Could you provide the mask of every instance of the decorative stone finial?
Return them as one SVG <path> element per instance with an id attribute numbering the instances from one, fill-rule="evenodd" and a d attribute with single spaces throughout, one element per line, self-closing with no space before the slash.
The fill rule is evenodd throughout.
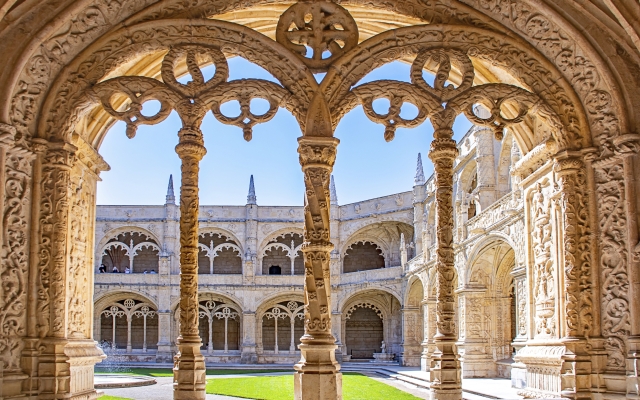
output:
<path id="1" fill-rule="evenodd" d="M 257 198 L 255 193 L 254 180 L 253 175 L 251 175 L 250 180 L 249 190 L 247 198 L 247 204 L 253 204 L 253 205 L 257 204 Z"/>
<path id="2" fill-rule="evenodd" d="M 423 168 L 421 156 L 420 152 L 418 155 L 416 171 L 416 175 L 414 180 L 415 186 L 424 185 L 426 181 Z"/>
<path id="3" fill-rule="evenodd" d="M 175 199 L 173 181 L 172 175 L 170 175 L 167 192 L 165 205 L 166 204 L 175 204 Z"/>
<path id="4" fill-rule="evenodd" d="M 330 177 L 330 204 L 333 205 L 337 205 L 338 203 L 337 195 L 335 185 L 334 177 L 332 174 Z"/>

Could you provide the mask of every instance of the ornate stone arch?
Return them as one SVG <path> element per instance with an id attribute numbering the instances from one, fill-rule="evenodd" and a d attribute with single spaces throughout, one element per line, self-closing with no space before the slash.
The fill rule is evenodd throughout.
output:
<path id="1" fill-rule="evenodd" d="M 130 298 L 150 305 L 157 309 L 158 307 L 156 300 L 144 294 L 137 292 L 126 291 L 122 290 L 122 291 L 111 292 L 111 291 L 98 296 L 94 301 L 94 309 L 104 309 L 108 304 L 125 299 Z"/>
<path id="2" fill-rule="evenodd" d="M 491 232 L 476 243 L 468 253 L 467 262 L 465 266 L 464 277 L 465 282 L 459 282 L 462 284 L 468 284 L 474 271 L 473 269 L 479 257 L 486 251 L 500 243 L 504 243 L 504 245 L 508 246 L 513 254 L 511 257 L 511 261 L 515 264 L 515 248 L 510 237 L 500 232 Z M 498 270 L 492 271 L 494 278 L 497 278 Z M 500 273 L 503 275 L 508 274 L 508 270 L 507 272 L 501 270 Z M 497 287 L 498 283 L 497 281 L 491 283 Z"/>
<path id="3" fill-rule="evenodd" d="M 241 56 L 259 65 L 274 75 L 284 87 L 281 94 L 283 101 L 282 105 L 294 114 L 304 128 L 304 113 L 310 102 L 309 94 L 317 85 L 316 81 L 303 63 L 293 60 L 284 67 L 275 65 L 278 55 L 289 54 L 280 44 L 248 28 L 235 24 L 217 20 L 164 20 L 144 23 L 118 31 L 102 37 L 82 53 L 65 71 L 57 80 L 52 91 L 55 95 L 45 102 L 44 114 L 51 116 L 40 121 L 39 136 L 46 138 L 70 134 L 76 121 L 97 103 L 92 99 L 96 97 L 91 91 L 91 87 L 106 78 L 111 77 L 109 69 L 104 69 L 105 65 L 115 68 L 135 57 L 144 54 L 162 53 L 170 47 L 183 44 L 207 46 L 223 49 L 226 54 Z M 102 140 L 91 138 L 84 138 L 90 143 L 96 145 Z M 235 37 L 246 37 L 240 44 L 235 42 Z M 149 35 L 153 35 L 154 40 L 150 42 Z M 64 120 L 63 127 L 57 123 Z"/>
<path id="4" fill-rule="evenodd" d="M 303 228 L 287 227 L 283 228 L 273 231 L 267 231 L 266 235 L 261 241 L 258 246 L 259 252 L 263 252 L 259 249 L 264 249 L 270 242 L 275 240 L 280 237 L 285 236 L 288 234 L 294 235 L 298 235 L 303 236 Z"/>
<path id="5" fill-rule="evenodd" d="M 137 232 L 145 235 L 149 238 L 153 240 L 158 246 L 162 247 L 162 242 L 156 234 L 147 229 L 138 226 L 132 225 L 127 225 L 107 230 L 104 234 L 100 240 L 97 244 L 96 248 L 99 249 L 103 248 L 106 244 L 109 241 L 121 234 L 126 233 L 130 233 Z"/>
<path id="6" fill-rule="evenodd" d="M 419 299 L 417 304 L 412 304 L 412 306 L 416 306 L 420 307 L 420 302 L 424 299 L 424 295 L 427 291 L 425 289 L 426 285 L 422 280 L 421 274 L 411 276 L 408 280 L 407 279 L 403 295 L 403 301 L 402 303 L 403 307 L 407 307 L 413 301 L 409 299 L 412 294 L 412 290 L 414 285 L 420 285 L 422 288 L 423 295 L 421 299 Z"/>
<path id="7" fill-rule="evenodd" d="M 226 237 L 229 240 L 233 241 L 240 250 L 240 254 L 243 255 L 244 253 L 242 243 L 234 233 L 228 230 L 216 227 L 203 227 L 199 229 L 199 238 L 207 234 L 215 234 Z"/>

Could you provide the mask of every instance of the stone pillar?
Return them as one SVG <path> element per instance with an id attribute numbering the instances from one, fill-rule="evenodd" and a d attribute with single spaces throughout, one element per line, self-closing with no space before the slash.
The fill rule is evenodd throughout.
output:
<path id="1" fill-rule="evenodd" d="M 435 315 L 436 302 L 434 297 L 425 295 L 425 298 L 422 303 L 424 317 L 424 338 L 422 343 L 421 366 L 421 371 L 430 372 L 431 360 L 431 356 L 434 350 L 434 343 L 433 339 L 436 332 L 436 320 Z M 430 288 L 426 287 L 425 290 L 426 293 Z"/>
<path id="2" fill-rule="evenodd" d="M 199 193 L 198 183 L 199 163 L 206 153 L 203 143 L 202 133 L 199 129 L 191 127 L 183 127 L 179 133 L 180 142 L 176 147 L 176 151 L 182 161 L 182 177 L 180 199 L 180 300 L 179 304 L 180 316 L 180 334 L 177 340 L 178 352 L 174 360 L 174 399 L 179 400 L 205 399 L 205 376 L 206 372 L 204 356 L 200 352 L 201 341 L 198 330 L 198 244 L 198 229 Z"/>
<path id="3" fill-rule="evenodd" d="M 514 297 L 513 301 L 515 302 L 516 336 L 513 340 L 512 345 L 517 351 L 524 347 L 528 339 L 529 325 L 529 316 L 528 314 L 529 306 L 527 302 L 528 284 L 525 267 L 524 269 L 516 264 L 515 268 L 511 273 L 514 283 Z M 512 387 L 521 389 L 526 387 L 526 366 L 520 362 L 514 362 L 511 367 L 511 381 Z"/>
<path id="4" fill-rule="evenodd" d="M 241 351 L 241 363 L 246 364 L 256 364 L 258 361 L 256 349 L 256 312 L 243 312 L 242 316 L 243 320 L 242 326 L 243 330 L 243 338 Z"/>
<path id="5" fill-rule="evenodd" d="M 490 129 L 486 128 L 482 128 L 475 132 L 478 141 L 477 146 L 477 155 L 476 159 L 477 165 L 477 191 L 481 209 L 478 213 L 491 205 L 497 200 L 496 195 L 496 183 L 495 172 L 496 168 L 494 152 L 494 132 Z"/>
<path id="6" fill-rule="evenodd" d="M 81 151 L 77 152 L 78 148 L 68 143 L 49 143 L 46 155 L 42 160 L 40 197 L 33 200 L 40 202 L 38 220 L 40 224 L 39 244 L 38 285 L 37 325 L 39 336 L 43 337 L 38 358 L 39 398 L 94 398 L 96 394 L 93 384 L 93 365 L 105 357 L 92 339 L 93 275 L 93 241 L 89 232 L 93 232 L 95 196 L 95 188 L 99 171 L 107 168 L 99 156 L 86 143 L 80 142 Z"/>
<path id="7" fill-rule="evenodd" d="M 561 393 L 564 398 L 590 398 L 592 385 L 591 378 L 592 369 L 590 351 L 592 346 L 586 341 L 592 334 L 592 329 L 595 323 L 594 314 L 597 303 L 593 297 L 593 256 L 591 252 L 592 231 L 590 214 L 587 173 L 581 153 L 562 152 L 555 157 L 554 170 L 559 190 L 559 203 L 561 212 L 562 248 L 563 267 L 560 271 L 564 286 L 561 292 L 560 304 L 563 324 L 560 329 L 563 344 L 566 346 L 561 373 Z"/>
<path id="8" fill-rule="evenodd" d="M 246 214 L 245 231 L 246 235 L 245 244 L 245 254 L 243 258 L 243 276 L 246 278 L 252 279 L 254 275 L 261 273 L 255 270 L 261 268 L 261 265 L 257 265 L 257 247 L 258 225 L 257 219 L 258 207 L 255 203 L 246 204 Z"/>
<path id="9" fill-rule="evenodd" d="M 330 254 L 333 247 L 330 241 L 330 176 L 335 160 L 338 139 L 330 137 L 300 137 L 298 150 L 305 181 L 305 222 L 303 251 L 305 270 L 305 281 L 304 285 L 305 301 L 304 313 L 305 319 L 305 333 L 301 339 L 300 351 L 303 358 L 294 366 L 295 400 L 337 400 L 342 398 L 342 378 L 340 367 L 335 358 L 335 339 L 331 332 L 331 293 Z M 320 108 L 317 115 L 308 119 L 307 127 L 312 133 L 323 128 L 331 133 L 328 114 L 322 114 Z"/>
<path id="10" fill-rule="evenodd" d="M 490 378 L 497 376 L 497 368 L 488 341 L 487 335 L 495 335 L 495 332 L 486 330 L 485 309 L 489 302 L 485 299 L 487 288 L 483 285 L 474 286 L 468 285 L 465 288 L 458 291 L 458 297 L 460 318 L 459 323 L 459 346 L 464 352 L 461 358 L 462 366 L 462 378 Z"/>
<path id="11" fill-rule="evenodd" d="M 616 147 L 616 154 L 621 158 L 624 172 L 624 195 L 621 200 L 626 208 L 626 217 L 628 221 L 626 232 L 628 236 L 626 243 L 628 255 L 629 287 L 628 293 L 629 303 L 629 325 L 625 358 L 627 399 L 640 399 L 640 253 L 638 217 L 638 211 L 640 204 L 637 173 L 640 169 L 638 165 L 637 157 L 640 146 L 640 135 L 634 134 L 626 134 L 613 140 Z M 607 304 L 609 316 L 616 315 L 612 312 L 615 307 L 611 304 Z"/>
<path id="12" fill-rule="evenodd" d="M 436 261 L 435 268 L 436 304 L 436 322 L 437 332 L 434 338 L 435 351 L 432 355 L 430 373 L 431 391 L 435 399 L 442 400 L 457 400 L 462 398 L 461 380 L 461 371 L 456 346 L 455 321 L 454 282 L 456 275 L 454 265 L 453 234 L 453 167 L 458 151 L 455 141 L 451 138 L 453 133 L 450 126 L 441 125 L 436 130 L 429 154 L 434 166 L 436 213 Z"/>
<path id="13" fill-rule="evenodd" d="M 402 313 L 402 351 L 400 357 L 401 366 L 416 366 L 420 365 L 420 359 L 422 351 L 421 344 L 416 338 L 416 331 L 421 328 L 420 325 L 420 310 L 413 306 L 409 307 L 403 307 L 401 311 Z"/>
<path id="14" fill-rule="evenodd" d="M 156 363 L 168 363 L 172 361 L 171 342 L 171 313 L 167 308 L 162 310 L 158 310 L 158 339 L 156 357 Z M 164 296 L 158 296 L 161 298 Z"/>

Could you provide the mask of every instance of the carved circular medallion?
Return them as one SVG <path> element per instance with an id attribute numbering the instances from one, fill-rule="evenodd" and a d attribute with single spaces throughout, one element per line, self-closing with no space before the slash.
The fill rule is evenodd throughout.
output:
<path id="1" fill-rule="evenodd" d="M 358 41 L 358 28 L 353 18 L 342 6 L 326 1 L 318 2 L 298 2 L 285 11 L 280 18 L 276 30 L 276 40 L 281 44 L 299 56 L 314 73 L 326 71 L 332 62 L 357 45 Z"/>

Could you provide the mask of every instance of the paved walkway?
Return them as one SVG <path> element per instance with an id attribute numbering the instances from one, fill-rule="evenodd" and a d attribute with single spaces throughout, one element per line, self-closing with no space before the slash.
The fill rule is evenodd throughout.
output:
<path id="1" fill-rule="evenodd" d="M 463 398 L 467 400 L 475 400 L 501 399 L 518 400 L 523 398 L 517 395 L 517 389 L 511 388 L 509 379 L 463 379 Z M 137 400 L 173 400 L 172 377 L 158 377 L 156 385 L 132 388 L 108 389 L 102 389 L 106 395 L 122 397 Z M 430 399 L 431 397 L 428 389 L 418 387 L 409 383 L 380 375 L 372 371 L 361 371 L 359 372 L 375 380 L 389 385 L 422 399 Z M 290 372 L 279 372 L 277 373 L 243 374 L 206 376 L 209 378 L 243 378 L 255 376 L 267 376 L 290 375 Z M 420 380 L 428 379 L 428 373 L 411 368 L 396 367 L 392 369 Z M 206 400 L 237 400 L 240 398 L 208 394 Z"/>
<path id="2" fill-rule="evenodd" d="M 109 389 L 102 389 L 105 395 L 109 395 L 137 400 L 173 400 L 173 392 L 172 377 L 156 377 L 157 384 L 149 386 L 129 388 Z M 240 398 L 234 397 L 207 394 L 206 399 L 209 400 L 237 400 Z"/>

